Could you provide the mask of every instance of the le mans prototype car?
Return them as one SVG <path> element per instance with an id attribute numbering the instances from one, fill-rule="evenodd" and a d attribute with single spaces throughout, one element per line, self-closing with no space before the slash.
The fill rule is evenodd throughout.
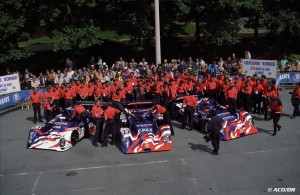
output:
<path id="1" fill-rule="evenodd" d="M 164 151 L 172 149 L 171 148 L 172 141 L 170 127 L 171 126 L 163 124 L 163 119 L 162 115 L 155 118 L 153 114 L 150 113 L 153 102 L 149 101 L 150 102 L 129 102 L 124 104 L 125 109 L 130 112 L 136 115 L 136 117 L 129 116 L 122 113 L 120 117 L 121 121 L 121 127 L 120 131 L 121 137 L 121 150 L 125 153 L 138 153 L 160 151 Z"/>
<path id="2" fill-rule="evenodd" d="M 78 143 L 84 136 L 84 124 L 79 118 L 75 118 L 73 121 L 69 121 L 70 117 L 71 117 L 73 112 L 73 108 L 66 108 L 63 113 L 59 114 L 54 118 L 47 123 L 34 125 L 30 130 L 27 144 L 27 148 L 38 149 L 54 150 L 59 151 L 65 151 L 69 149 Z M 93 123 L 89 120 L 89 128 L 90 132 L 95 131 L 95 127 Z"/>
<path id="3" fill-rule="evenodd" d="M 248 135 L 257 133 L 258 131 L 257 127 L 254 124 L 252 117 L 248 112 L 242 111 L 238 112 L 234 115 L 229 112 L 225 107 L 218 105 L 214 99 L 204 98 L 200 98 L 202 99 L 198 99 L 198 106 L 196 107 L 196 111 L 194 115 L 193 121 L 200 130 L 207 133 L 207 124 L 211 118 L 210 113 L 211 110 L 217 110 L 217 115 L 222 121 L 222 127 L 220 135 L 220 139 L 225 140 L 230 140 Z M 177 114 L 176 112 L 178 118 L 183 115 L 184 111 L 183 102 L 183 97 L 178 97 L 176 100 Z"/>

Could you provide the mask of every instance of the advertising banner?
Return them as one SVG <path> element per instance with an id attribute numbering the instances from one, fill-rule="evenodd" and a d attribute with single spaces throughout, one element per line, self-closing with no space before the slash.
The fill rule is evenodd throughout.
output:
<path id="1" fill-rule="evenodd" d="M 278 86 L 282 83 L 296 83 L 300 82 L 300 72 L 289 72 L 285 73 L 281 73 L 277 78 L 276 82 L 276 86 Z"/>
<path id="2" fill-rule="evenodd" d="M 17 92 L 21 90 L 20 87 L 19 75 L 17 74 L 12 74 L 10 75 L 0 76 L 0 95 L 8 94 L 10 93 Z"/>
<path id="3" fill-rule="evenodd" d="M 256 73 L 258 77 L 262 77 L 260 76 L 264 75 L 268 78 L 274 78 L 275 80 L 276 76 L 277 62 L 276 60 L 265 60 L 247 59 L 243 59 L 243 74 L 247 75 L 248 76 L 252 76 Z"/>

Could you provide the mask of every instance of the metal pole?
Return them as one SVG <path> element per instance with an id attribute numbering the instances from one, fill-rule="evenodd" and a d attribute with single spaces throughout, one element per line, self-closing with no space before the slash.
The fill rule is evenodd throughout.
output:
<path id="1" fill-rule="evenodd" d="M 156 50 L 156 64 L 161 64 L 161 52 L 160 35 L 160 25 L 159 8 L 159 0 L 155 0 L 155 34 Z"/>

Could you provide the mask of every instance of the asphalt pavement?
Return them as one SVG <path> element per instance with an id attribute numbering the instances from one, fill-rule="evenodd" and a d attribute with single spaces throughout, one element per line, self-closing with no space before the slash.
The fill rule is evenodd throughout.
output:
<path id="1" fill-rule="evenodd" d="M 205 143 L 200 132 L 183 130 L 179 129 L 180 124 L 174 121 L 175 134 L 171 151 L 140 154 L 123 154 L 115 145 L 104 148 L 92 146 L 91 141 L 84 139 L 76 146 L 65 152 L 25 149 L 29 130 L 32 125 L 33 110 L 15 110 L 0 116 L 0 195 L 29 194 L 129 194 L 168 194 L 172 195 L 195 194 L 263 194 L 268 193 L 269 188 L 296 188 L 296 194 L 300 194 L 300 116 L 293 120 L 289 118 L 292 112 L 292 108 L 288 91 L 283 91 L 279 94 L 283 102 L 283 109 L 285 113 L 281 118 L 279 124 L 283 125 L 277 136 L 272 136 L 273 130 L 272 121 L 263 121 L 263 116 L 253 114 L 254 121 L 259 129 L 259 133 L 230 141 L 221 141 L 219 155 L 217 156 L 211 154 L 212 148 L 211 143 Z"/>

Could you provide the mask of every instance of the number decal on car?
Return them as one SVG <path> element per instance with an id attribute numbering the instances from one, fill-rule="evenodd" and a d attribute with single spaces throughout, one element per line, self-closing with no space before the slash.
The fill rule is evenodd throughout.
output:
<path id="1" fill-rule="evenodd" d="M 130 132 L 130 130 L 128 129 L 122 129 L 121 132 L 123 134 L 129 134 Z"/>

